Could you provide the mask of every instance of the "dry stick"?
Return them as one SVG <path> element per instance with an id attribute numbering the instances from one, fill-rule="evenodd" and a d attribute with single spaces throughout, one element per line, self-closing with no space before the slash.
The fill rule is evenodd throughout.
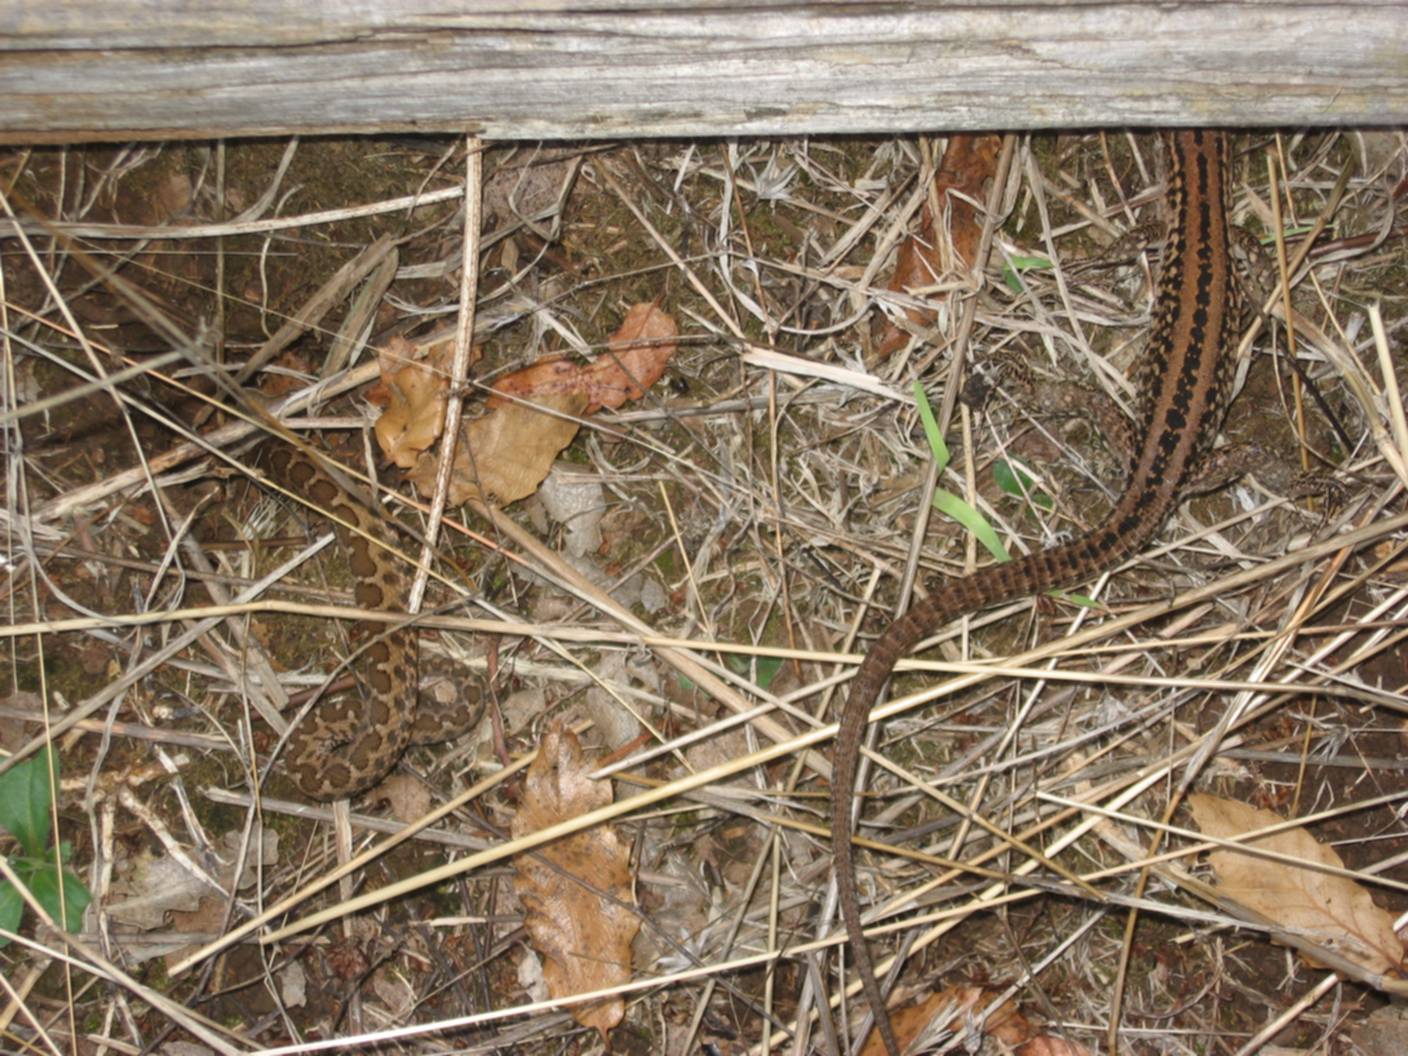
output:
<path id="1" fill-rule="evenodd" d="M 340 208 L 271 219 L 184 225 L 131 225 L 52 221 L 45 222 L 0 220 L 0 239 L 18 237 L 21 233 L 66 235 L 71 238 L 128 240 L 135 239 L 208 239 L 218 237 L 269 233 L 405 211 L 456 199 L 464 195 L 463 185 L 391 199 L 362 206 Z"/>
<path id="2" fill-rule="evenodd" d="M 1304 995 L 1291 1006 L 1275 1017 L 1245 1043 L 1233 1056 L 1253 1056 L 1253 1054 L 1278 1050 L 1279 1046 L 1273 1047 L 1268 1044 L 1285 1030 L 1287 1026 L 1315 1004 L 1327 993 L 1341 983 L 1335 972 L 1330 972 L 1310 991 Z M 1369 1027 L 1365 1033 L 1373 1033 L 1374 1028 Z M 1370 1015 L 1369 1022 L 1377 1017 Z M 1358 1034 L 1358 1027 L 1352 1032 Z"/>
<path id="3" fill-rule="evenodd" d="M 743 757 L 685 777 L 654 790 L 611 804 L 453 863 L 425 872 L 396 887 L 396 894 L 438 882 L 629 813 L 717 781 L 801 749 L 807 749 L 836 735 L 834 722 Z M 1172 599 L 1153 603 L 1069 638 L 1030 650 L 1013 659 L 1018 663 L 1028 663 L 1067 648 L 1076 647 L 1196 603 L 1219 596 L 1234 586 L 1268 577 L 1341 549 L 1351 549 L 1408 527 L 1408 512 L 1311 546 Z M 873 710 L 871 721 L 880 721 L 989 679 L 989 672 L 977 672 L 957 677 L 942 686 L 888 702 Z M 262 939 L 268 942 L 309 929 L 346 912 L 358 911 L 391 898 L 386 889 L 367 893 L 349 902 L 293 923 Z"/>
<path id="4" fill-rule="evenodd" d="M 1349 180 L 1350 171 L 1347 166 L 1342 171 L 1325 205 L 1321 210 L 1314 225 L 1287 267 L 1283 254 L 1279 262 L 1282 267 L 1276 286 L 1267 297 L 1256 317 L 1248 327 L 1237 349 L 1236 358 L 1238 362 L 1250 352 L 1251 345 L 1260 332 L 1266 314 L 1283 295 L 1289 306 L 1291 278 L 1307 257 L 1313 245 L 1337 208 Z M 1133 949 L 1134 933 L 1138 920 L 1138 911 L 1132 908 L 1126 918 L 1121 956 L 1114 985 L 1111 1012 L 1106 1034 L 1106 1046 L 1111 1056 L 1118 1056 L 1118 1030 L 1122 1015 L 1123 996 Z M 1190 764 L 1179 787 L 1166 805 L 1164 821 L 1168 821 L 1188 788 L 1226 732 L 1234 716 L 1230 709 L 1225 712 L 1217 730 L 1203 742 L 1203 749 Z M 1136 883 L 1136 896 L 1142 896 L 1147 886 L 1148 872 L 1140 875 Z M 1151 851 L 1157 852 L 1161 839 L 1157 834 Z"/>
<path id="5" fill-rule="evenodd" d="M 306 803 L 261 795 L 257 800 L 264 815 L 282 814 L 315 822 L 329 822 L 333 821 L 331 808 L 324 806 L 311 806 Z M 438 844 L 461 850 L 478 850 L 488 845 L 488 841 L 480 837 L 474 837 L 447 830 L 425 831 L 423 827 L 414 836 L 419 841 Z M 379 834 L 395 834 L 401 832 L 406 824 L 374 815 L 354 812 L 350 817 L 350 824 L 355 828 Z M 209 787 L 203 790 L 204 797 L 212 803 L 243 809 L 249 808 L 256 801 L 253 795 L 219 788 Z"/>
<path id="6" fill-rule="evenodd" d="M 419 612 L 428 580 L 428 570 L 436 554 L 435 547 L 446 505 L 460 431 L 466 380 L 472 351 L 479 282 L 479 265 L 482 219 L 482 143 L 477 137 L 469 136 L 465 139 L 466 157 L 462 262 L 458 312 L 450 379 L 450 398 L 446 410 L 433 495 L 420 560 L 407 601 L 407 611 L 413 615 Z"/>
<path id="7" fill-rule="evenodd" d="M 1379 427 L 1382 436 L 1376 436 L 1376 441 L 1383 456 L 1398 477 L 1401 485 L 1408 484 L 1408 417 L 1405 413 L 1403 397 L 1398 382 L 1388 340 L 1384 328 L 1379 303 L 1369 305 L 1368 313 L 1379 359 L 1380 373 L 1383 379 L 1383 400 L 1389 421 L 1388 430 Z"/>
<path id="8" fill-rule="evenodd" d="M 371 330 L 384 297 L 394 281 L 400 266 L 399 251 L 393 246 L 362 284 L 353 297 L 344 317 L 331 341 L 329 350 L 324 360 L 322 372 L 325 376 L 334 376 L 345 369 L 352 356 L 364 343 L 363 339 Z"/>

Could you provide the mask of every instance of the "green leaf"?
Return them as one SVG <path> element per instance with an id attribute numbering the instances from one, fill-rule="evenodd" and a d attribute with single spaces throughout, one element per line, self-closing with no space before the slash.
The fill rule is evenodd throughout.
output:
<path id="1" fill-rule="evenodd" d="M 961 524 L 1000 562 L 1011 561 L 1010 556 L 1000 538 L 980 512 L 959 497 L 941 488 L 936 488 L 932 501 L 935 509 Z M 916 381 L 913 386 L 916 404 L 940 473 L 948 465 L 950 455 L 940 433 L 930 405 L 922 386 Z M 1050 497 L 1031 491 L 1033 482 L 1028 475 L 1010 466 L 1003 460 L 994 466 L 994 474 L 1001 489 L 1012 494 L 1025 495 L 1042 509 L 1051 509 Z M 1085 595 L 1052 590 L 1047 595 L 1087 608 L 1100 608 L 1099 603 Z M 1050 264 L 1041 258 L 1020 258 L 1039 261 L 1044 267 Z"/>
<path id="2" fill-rule="evenodd" d="M 0 824 L 18 839 L 29 857 L 43 858 L 49 842 L 49 810 L 51 801 L 47 758 L 52 750 L 47 747 L 42 753 L 13 767 L 0 776 Z M 57 781 L 57 762 L 54 775 Z"/>
<path id="3" fill-rule="evenodd" d="M 1049 511 L 1054 507 L 1051 498 L 1035 487 L 1035 482 L 1028 474 L 1004 460 L 999 460 L 993 464 L 994 481 L 1003 492 L 1029 501 L 1041 509 Z"/>
<path id="4" fill-rule="evenodd" d="M 780 669 L 783 662 L 780 658 L 758 657 L 756 661 L 756 667 L 757 677 L 754 683 L 762 689 L 766 690 Z M 731 655 L 726 658 L 726 665 L 738 675 L 746 677 L 753 667 L 753 662 L 749 657 L 738 655 Z"/>
<path id="5" fill-rule="evenodd" d="M 7 880 L 0 880 L 0 927 L 11 932 L 17 931 L 22 915 L 24 904 L 23 900 L 17 889 Z M 8 944 L 9 940 L 5 938 L 0 938 L 0 947 Z"/>
<path id="6" fill-rule="evenodd" d="M 937 465 L 937 472 L 941 474 L 950 462 L 951 457 L 939 428 L 931 406 L 921 384 L 915 380 L 912 389 L 923 426 Z"/>
<path id="7" fill-rule="evenodd" d="M 1010 560 L 1010 556 L 997 533 L 978 510 L 957 496 L 942 489 L 936 489 L 932 502 L 935 508 L 960 524 L 972 534 L 998 561 L 1005 562 Z"/>
<path id="8" fill-rule="evenodd" d="M 783 659 L 775 657 L 758 657 L 756 663 L 756 669 L 757 675 L 756 684 L 766 691 L 782 667 Z"/>
<path id="9" fill-rule="evenodd" d="M 1048 258 L 1019 255 L 1014 255 L 1003 265 L 1003 282 L 1015 293 L 1022 293 L 1023 285 L 1019 277 L 1019 273 L 1029 270 L 1040 270 L 1053 268 L 1053 264 Z"/>
<path id="10" fill-rule="evenodd" d="M 981 544 L 1000 561 L 1007 562 L 1010 558 L 999 536 L 978 510 L 955 494 L 937 487 L 931 500 L 936 510 L 956 521 L 976 537 Z M 916 381 L 913 388 L 917 407 L 940 473 L 948 464 L 951 457 L 940 433 L 930 405 L 921 385 Z"/>
<path id="11" fill-rule="evenodd" d="M 64 922 L 68 931 L 73 932 L 80 930 L 84 911 L 93 898 L 83 883 L 70 870 L 63 870 L 63 902 L 66 915 L 61 915 L 57 869 L 50 863 L 36 873 L 30 883 L 30 889 L 38 902 L 56 922 Z"/>

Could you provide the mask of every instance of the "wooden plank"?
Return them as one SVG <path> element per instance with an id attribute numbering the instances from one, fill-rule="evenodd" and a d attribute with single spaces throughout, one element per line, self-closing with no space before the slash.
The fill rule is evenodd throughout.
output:
<path id="1" fill-rule="evenodd" d="M 1178 124 L 1297 125 L 1401 123 L 1408 119 L 1408 6 L 1401 0 L 1184 0 L 1178 3 L 990 0 L 981 4 L 843 1 L 832 3 L 665 0 L 238 0 L 219 5 L 193 0 L 11 0 L 0 11 L 0 142 L 234 136 L 319 131 L 470 131 L 495 139 L 740 135 Z"/>

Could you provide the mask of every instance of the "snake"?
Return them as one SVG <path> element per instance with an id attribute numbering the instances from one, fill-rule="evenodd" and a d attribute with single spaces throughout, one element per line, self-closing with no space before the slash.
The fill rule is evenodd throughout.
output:
<path id="1" fill-rule="evenodd" d="M 1146 547 L 1199 476 L 1208 476 L 1207 460 L 1230 400 L 1241 311 L 1231 262 L 1228 195 L 1230 144 L 1225 134 L 1211 129 L 1183 129 L 1170 136 L 1167 252 L 1156 295 L 1148 345 L 1137 373 L 1142 395 L 1140 442 L 1131 455 L 1124 491 L 1100 524 L 1070 542 L 1006 563 L 987 566 L 961 578 L 932 583 L 928 595 L 893 622 L 872 644 L 853 681 L 840 718 L 833 764 L 831 809 L 835 872 L 846 933 L 868 1002 L 888 1056 L 900 1056 L 901 1049 L 887 1011 L 864 934 L 856 882 L 851 813 L 864 728 L 897 662 L 933 631 L 965 615 L 1024 596 L 1085 581 L 1120 564 Z"/>
<path id="2" fill-rule="evenodd" d="M 420 696 L 418 688 L 419 635 L 413 625 L 362 620 L 352 625 L 351 640 L 358 648 L 350 664 L 355 684 L 349 689 L 322 695 L 291 731 L 283 754 L 284 768 L 304 795 L 318 802 L 349 798 L 375 785 L 388 774 L 408 747 L 453 739 L 476 725 L 483 711 L 483 696 L 462 690 L 460 699 L 447 705 Z M 271 480 L 333 521 L 341 548 L 347 553 L 355 603 L 362 609 L 405 613 L 411 580 L 396 550 L 397 535 L 394 523 L 377 508 L 353 494 L 309 452 L 283 443 L 266 444 L 260 458 Z"/>

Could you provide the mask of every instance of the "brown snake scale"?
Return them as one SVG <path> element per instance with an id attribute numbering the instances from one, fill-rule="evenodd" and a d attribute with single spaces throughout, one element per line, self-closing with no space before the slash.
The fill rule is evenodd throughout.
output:
<path id="1" fill-rule="evenodd" d="M 484 706 L 481 695 L 461 689 L 461 699 L 449 705 L 418 701 L 418 632 L 413 626 L 364 621 L 354 624 L 351 640 L 359 648 L 352 665 L 357 687 L 320 699 L 290 734 L 284 755 L 286 768 L 306 797 L 323 801 L 350 797 L 374 785 L 386 775 L 409 745 L 435 743 L 456 737 L 476 724 Z M 270 446 L 262 459 L 274 481 L 333 520 L 354 581 L 354 600 L 362 609 L 404 612 L 410 581 L 396 553 L 396 529 L 378 510 L 355 497 L 311 456 L 286 444 Z"/>
<path id="2" fill-rule="evenodd" d="M 1156 294 L 1148 345 L 1135 374 L 1141 393 L 1138 439 L 1122 494 L 1103 521 L 1075 540 L 1007 563 L 984 567 L 965 577 L 930 584 L 930 593 L 891 624 L 874 642 L 853 680 L 841 714 L 833 760 L 831 818 L 839 901 L 856 969 L 887 1053 L 900 1056 L 900 1046 L 886 1010 L 863 931 L 856 885 L 851 815 L 862 736 L 870 713 L 898 660 L 931 632 L 968 613 L 1057 587 L 1079 583 L 1113 567 L 1144 548 L 1185 493 L 1217 435 L 1228 400 L 1240 317 L 1230 261 L 1227 207 L 1228 142 L 1223 132 L 1180 129 L 1170 137 L 1167 251 Z"/>

